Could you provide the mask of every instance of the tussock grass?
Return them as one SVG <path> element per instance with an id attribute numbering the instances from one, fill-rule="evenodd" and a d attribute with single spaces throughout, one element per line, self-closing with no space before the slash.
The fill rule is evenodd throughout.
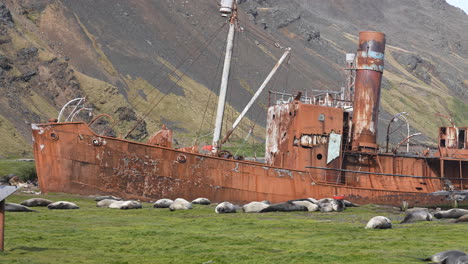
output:
<path id="1" fill-rule="evenodd" d="M 349 208 L 342 212 L 326 213 L 312 212 L 249 214 L 243 213 L 219 215 L 214 213 L 214 206 L 195 206 L 193 210 L 171 212 L 167 209 L 154 209 L 150 203 L 145 203 L 142 210 L 123 210 L 96 208 L 93 199 L 69 195 L 53 194 L 42 196 L 55 201 L 67 200 L 78 204 L 81 208 L 77 210 L 49 210 L 45 208 L 38 208 L 39 213 L 6 213 L 5 252 L 0 258 L 1 263 L 202 263 L 210 261 L 214 263 L 421 263 L 415 257 L 425 257 L 437 252 L 449 249 L 468 251 L 468 224 L 454 224 L 446 220 L 402 225 L 396 224 L 405 216 L 392 208 L 372 205 L 367 205 L 360 208 Z M 385 215 L 395 223 L 392 230 L 364 230 L 367 220 L 376 215 Z M 7 202 L 20 202 L 31 197 L 23 195 L 12 195 Z"/>

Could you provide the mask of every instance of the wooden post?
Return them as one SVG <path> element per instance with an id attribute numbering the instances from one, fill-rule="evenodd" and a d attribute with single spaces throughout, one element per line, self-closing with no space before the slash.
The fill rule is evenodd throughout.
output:
<path id="1" fill-rule="evenodd" d="M 5 206 L 5 200 L 1 200 L 3 201 L 0 201 L 0 251 L 4 252 L 4 224 Z"/>

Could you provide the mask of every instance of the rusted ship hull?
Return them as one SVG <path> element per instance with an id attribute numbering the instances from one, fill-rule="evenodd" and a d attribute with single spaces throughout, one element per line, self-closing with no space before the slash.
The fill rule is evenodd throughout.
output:
<path id="1" fill-rule="evenodd" d="M 415 205 L 429 205 L 448 204 L 444 197 L 426 195 L 442 189 L 443 183 L 442 178 L 432 177 L 411 177 L 343 172 L 339 173 L 318 169 L 291 170 L 267 165 L 258 162 L 240 161 L 180 151 L 173 149 L 96 135 L 85 123 L 47 123 L 33 126 L 34 150 L 39 184 L 43 192 L 61 192 L 81 194 L 111 194 L 127 198 L 149 201 L 161 198 L 173 198 L 182 197 L 189 200 L 199 197 L 206 197 L 214 201 L 227 201 L 242 203 L 258 200 L 269 200 L 274 203 L 299 198 L 310 197 L 319 198 L 330 197 L 337 194 L 344 194 L 346 198 L 358 203 L 373 203 L 399 205 L 403 199 Z M 394 157 L 382 157 L 379 162 L 386 164 L 393 161 Z"/>

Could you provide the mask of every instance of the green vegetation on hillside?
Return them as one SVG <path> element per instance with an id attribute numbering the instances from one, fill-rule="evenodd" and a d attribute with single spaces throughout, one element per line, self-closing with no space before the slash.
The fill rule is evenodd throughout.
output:
<path id="1" fill-rule="evenodd" d="M 79 204 L 80 210 L 49 210 L 45 208 L 34 208 L 39 213 L 6 213 L 5 252 L 0 257 L 1 263 L 168 263 L 372 263 L 422 263 L 415 258 L 427 257 L 435 253 L 446 250 L 457 250 L 468 251 L 467 223 L 455 224 L 446 219 L 402 225 L 398 224 L 405 215 L 389 207 L 369 205 L 358 208 L 349 208 L 342 212 L 325 213 L 309 212 L 249 214 L 242 213 L 218 215 L 214 211 L 214 206 L 195 206 L 193 210 L 171 212 L 167 209 L 153 209 L 152 204 L 144 203 L 143 209 L 127 210 L 97 208 L 93 199 L 68 195 L 53 194 L 42 197 L 56 201 L 65 200 Z M 389 216 L 395 227 L 388 230 L 365 230 L 364 226 L 370 218 L 377 215 Z M 6 201 L 18 203 L 32 197 L 23 195 L 13 195 Z"/>

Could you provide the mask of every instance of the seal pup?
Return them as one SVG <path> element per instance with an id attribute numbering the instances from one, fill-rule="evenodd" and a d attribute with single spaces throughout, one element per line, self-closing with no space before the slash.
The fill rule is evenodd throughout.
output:
<path id="1" fill-rule="evenodd" d="M 292 201 L 294 204 L 299 205 L 305 206 L 308 210 L 309 212 L 318 211 L 320 210 L 319 206 L 317 204 L 313 203 L 308 200 L 303 200 L 301 201 Z"/>
<path id="2" fill-rule="evenodd" d="M 294 204 L 293 202 L 287 201 L 287 202 L 276 204 L 271 205 L 261 210 L 260 213 L 269 212 L 283 212 L 302 211 L 308 211 L 307 207 L 300 205 Z"/>
<path id="3" fill-rule="evenodd" d="M 103 199 L 105 200 L 101 200 L 96 203 L 96 206 L 99 207 L 109 207 L 112 203 L 116 202 L 116 200 L 110 199 Z"/>
<path id="4" fill-rule="evenodd" d="M 169 208 L 169 207 L 174 201 L 170 199 L 162 198 L 164 199 L 160 199 L 156 201 L 153 205 L 154 208 Z"/>
<path id="5" fill-rule="evenodd" d="M 38 212 L 36 211 L 31 209 L 26 206 L 14 203 L 5 203 L 5 211 L 12 212 Z"/>
<path id="6" fill-rule="evenodd" d="M 242 208 L 243 212 L 248 213 L 257 213 L 263 209 L 268 207 L 270 205 L 264 202 L 253 201 L 253 202 L 243 205 Z"/>
<path id="7" fill-rule="evenodd" d="M 466 215 L 464 215 L 460 217 L 454 221 L 455 223 L 462 222 L 468 222 L 468 214 Z"/>
<path id="8" fill-rule="evenodd" d="M 435 254 L 429 257 L 424 259 L 420 259 L 420 260 L 427 261 L 432 261 L 437 263 L 454 264 L 459 264 L 460 262 L 456 261 L 461 257 L 465 257 L 467 256 L 465 252 L 455 250 L 451 250 L 449 251 L 443 251 Z"/>
<path id="9" fill-rule="evenodd" d="M 48 209 L 80 209 L 78 208 L 80 207 L 73 203 L 65 201 L 57 201 L 59 202 L 55 202 L 48 205 Z"/>
<path id="10" fill-rule="evenodd" d="M 21 201 L 21 206 L 22 205 L 30 207 L 43 206 L 47 206 L 52 203 L 54 202 L 52 201 L 47 199 L 39 198 L 33 198 L 26 200 L 22 202 Z"/>
<path id="11" fill-rule="evenodd" d="M 193 199 L 192 204 L 206 205 L 210 205 L 211 203 L 211 201 L 209 199 L 205 198 L 198 198 L 194 200 Z"/>
<path id="12" fill-rule="evenodd" d="M 365 228 L 366 229 L 388 229 L 392 228 L 391 220 L 386 217 L 382 216 L 376 216 L 372 218 L 371 218 L 367 224 Z"/>
<path id="13" fill-rule="evenodd" d="M 401 224 L 410 223 L 418 221 L 432 221 L 433 219 L 432 214 L 429 213 L 429 212 L 422 210 L 418 210 L 420 211 L 415 211 L 407 213 L 403 220 L 399 223 Z"/>
<path id="14" fill-rule="evenodd" d="M 186 200 L 182 198 L 177 198 L 169 207 L 169 208 L 171 211 L 180 210 L 185 210 L 192 209 L 192 204 Z"/>
<path id="15" fill-rule="evenodd" d="M 320 205 L 320 211 L 323 212 L 331 212 L 333 211 L 333 207 L 331 203 L 322 203 L 318 204 Z"/>
<path id="16" fill-rule="evenodd" d="M 440 211 L 435 213 L 434 215 L 437 219 L 448 218 L 458 218 L 464 215 L 468 214 L 468 210 L 464 209 L 449 209 L 451 210 L 444 211 Z"/>
<path id="17" fill-rule="evenodd" d="M 123 199 L 121 198 L 110 195 L 106 195 L 108 196 L 99 196 L 95 197 L 95 201 L 98 201 L 96 202 L 101 201 L 107 199 L 118 201 L 120 201 Z"/>
<path id="18" fill-rule="evenodd" d="M 223 202 L 219 204 L 218 204 L 215 209 L 215 212 L 219 214 L 224 213 L 236 213 L 236 209 L 234 205 L 232 203 L 228 202 Z"/>
<path id="19" fill-rule="evenodd" d="M 344 202 L 342 201 L 344 200 L 341 200 L 333 199 L 331 202 L 332 207 L 334 211 L 339 212 L 344 211 L 346 207 Z"/>

